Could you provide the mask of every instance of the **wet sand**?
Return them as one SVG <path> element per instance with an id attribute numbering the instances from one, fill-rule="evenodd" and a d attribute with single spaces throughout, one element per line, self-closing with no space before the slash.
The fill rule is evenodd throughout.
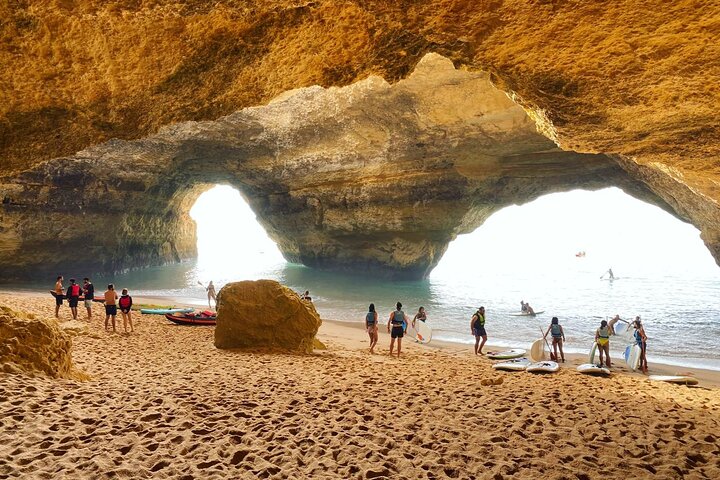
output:
<path id="1" fill-rule="evenodd" d="M 329 348 L 310 356 L 231 352 L 214 349 L 212 327 L 176 327 L 159 316 L 135 316 L 135 334 L 106 334 L 99 304 L 87 335 L 74 336 L 73 359 L 93 380 L 82 382 L 0 374 L 0 478 L 546 478 L 550 479 L 673 478 L 720 478 L 720 389 L 695 388 L 650 382 L 638 375 L 615 374 L 609 378 L 586 377 L 569 368 L 550 376 L 492 371 L 491 361 L 471 355 L 471 347 L 433 342 L 432 348 L 406 342 L 402 359 L 387 356 L 388 335 L 381 334 L 377 355 L 367 353 L 365 333 L 358 328 L 325 321 L 318 336 Z M 0 295 L 0 304 L 50 317 L 55 309 L 50 295 Z M 700 386 L 717 385 L 717 374 L 710 371 Z M 60 313 L 68 319 L 70 310 L 65 306 Z"/>

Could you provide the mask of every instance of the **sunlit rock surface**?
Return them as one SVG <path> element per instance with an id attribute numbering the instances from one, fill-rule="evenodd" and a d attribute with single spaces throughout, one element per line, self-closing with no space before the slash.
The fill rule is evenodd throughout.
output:
<path id="1" fill-rule="evenodd" d="M 86 379 L 86 375 L 78 371 L 73 365 L 71 353 L 72 341 L 70 336 L 62 330 L 56 321 L 37 318 L 33 315 L 15 311 L 0 305 L 0 368 L 3 372 L 19 374 L 27 373 L 44 374 L 55 378 L 78 379 Z"/>
<path id="2" fill-rule="evenodd" d="M 70 265 L 77 271 L 111 270 L 176 261 L 195 255 L 195 227 L 187 212 L 202 190 L 215 183 L 229 183 L 241 191 L 287 259 L 315 267 L 405 278 L 422 278 L 438 263 L 448 244 L 457 234 L 475 230 L 490 214 L 509 204 L 526 202 L 546 193 L 579 188 L 621 187 L 629 193 L 667 208 L 666 204 L 609 157 L 563 151 L 538 131 L 525 110 L 492 85 L 487 74 L 456 71 L 449 60 L 430 54 L 409 78 L 392 85 L 375 76 L 342 89 L 314 87 L 288 92 L 264 107 L 249 108 L 215 121 L 178 123 L 148 138 L 132 141 L 114 140 L 67 157 L 46 162 L 16 176 L 0 178 L 0 196 L 3 200 L 0 260 L 5 276 L 43 273 L 50 276 Z M 78 255 L 70 245 L 76 245 L 88 254 Z"/>
<path id="3" fill-rule="evenodd" d="M 217 310 L 217 325 L 215 329 L 215 347 L 223 349 L 267 349 L 306 353 L 312 353 L 315 343 L 315 336 L 322 322 L 311 301 L 301 300 L 297 294 L 290 289 L 272 280 L 234 282 L 226 285 L 219 291 Z M 322 349 L 322 344 L 318 342 L 318 347 Z"/>

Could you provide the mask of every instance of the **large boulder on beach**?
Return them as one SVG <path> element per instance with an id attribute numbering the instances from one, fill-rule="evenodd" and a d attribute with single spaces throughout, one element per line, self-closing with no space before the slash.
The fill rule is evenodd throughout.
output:
<path id="1" fill-rule="evenodd" d="M 321 320 L 311 301 L 303 300 L 291 289 L 271 280 L 236 282 L 225 285 L 218 294 L 217 315 L 217 323 L 214 343 L 217 348 L 228 349 L 266 349 L 305 353 L 312 353 L 315 336 L 321 324 Z"/>
<path id="2" fill-rule="evenodd" d="M 86 375 L 78 371 L 74 366 L 71 354 L 72 343 L 71 336 L 64 332 L 55 320 L 39 318 L 31 314 L 15 311 L 0 305 L 0 369 L 5 372 L 18 374 L 27 373 L 41 373 L 55 378 L 78 379 L 86 379 Z"/>

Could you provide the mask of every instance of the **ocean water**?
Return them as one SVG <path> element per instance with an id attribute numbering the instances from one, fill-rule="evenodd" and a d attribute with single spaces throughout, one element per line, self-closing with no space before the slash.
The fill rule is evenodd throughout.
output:
<path id="1" fill-rule="evenodd" d="M 488 342 L 496 345 L 528 348 L 547 327 L 552 316 L 557 316 L 566 333 L 566 352 L 588 353 L 601 320 L 618 314 L 629 321 L 640 315 L 648 335 L 648 361 L 720 370 L 720 270 L 699 237 L 697 229 L 648 204 L 633 199 L 617 189 L 589 192 L 579 191 L 545 196 L 521 207 L 513 206 L 499 211 L 473 233 L 459 236 L 427 280 L 394 282 L 379 278 L 324 272 L 285 262 L 273 242 L 269 240 L 238 193 L 228 187 L 218 187 L 202 197 L 191 212 L 198 224 L 199 259 L 192 262 L 132 271 L 121 275 L 93 278 L 97 287 L 112 282 L 119 288 L 128 287 L 132 295 L 165 296 L 200 306 L 206 303 L 205 291 L 201 285 L 213 280 L 218 290 L 229 281 L 266 278 L 277 280 L 299 292 L 309 290 L 322 318 L 362 323 L 369 304 L 374 303 L 383 321 L 400 300 L 410 318 L 424 305 L 436 339 L 468 344 L 474 341 L 468 325 L 473 312 L 481 305 L 486 307 Z M 546 312 L 534 318 L 512 316 L 519 312 L 521 299 L 530 303 L 535 310 Z M 612 356 L 618 357 L 628 341 L 617 338 L 611 341 Z M 230 209 L 237 215 L 236 223 L 213 217 L 213 211 L 225 216 Z M 611 267 L 617 279 L 611 282 L 600 278 Z M 575 257 L 578 251 L 586 251 L 586 257 Z M 52 278 L 43 289 L 52 288 Z"/>

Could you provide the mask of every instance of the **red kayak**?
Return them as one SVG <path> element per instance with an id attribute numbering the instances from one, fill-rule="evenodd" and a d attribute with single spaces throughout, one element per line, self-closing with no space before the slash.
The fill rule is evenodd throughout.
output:
<path id="1" fill-rule="evenodd" d="M 94 302 L 100 302 L 104 303 L 106 301 L 105 300 L 104 296 L 95 296 L 93 299 Z M 51 290 L 50 291 L 51 295 L 56 298 L 59 297 L 57 293 Z M 82 301 L 86 298 L 82 295 L 78 297 L 78 301 Z M 59 296 L 62 299 L 67 299 L 66 295 L 63 294 Z"/>
<path id="2" fill-rule="evenodd" d="M 166 319 L 179 325 L 216 325 L 216 312 L 204 311 L 199 313 L 175 314 L 165 314 Z"/>

